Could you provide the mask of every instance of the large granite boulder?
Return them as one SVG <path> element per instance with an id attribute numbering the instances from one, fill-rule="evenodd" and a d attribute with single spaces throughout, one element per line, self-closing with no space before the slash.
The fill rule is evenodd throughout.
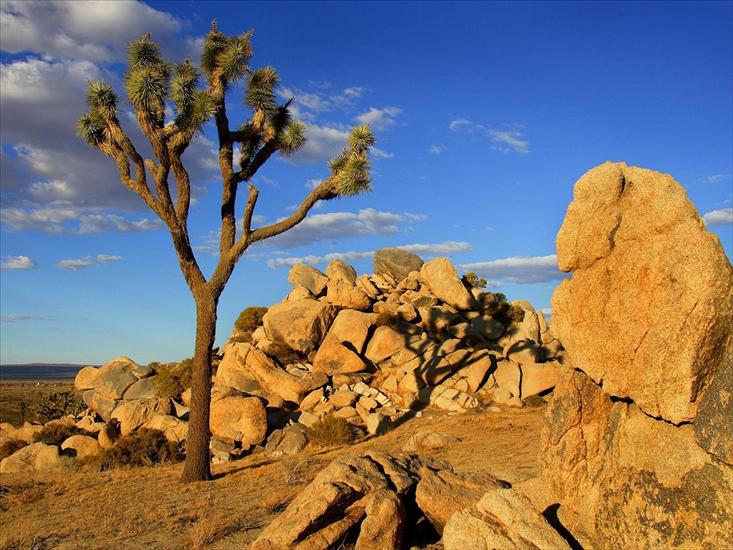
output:
<path id="1" fill-rule="evenodd" d="M 423 283 L 427 285 L 433 295 L 452 307 L 459 310 L 467 310 L 474 309 L 478 306 L 472 293 L 465 287 L 457 273 L 451 261 L 446 258 L 436 258 L 424 264 L 420 270 L 420 278 Z"/>
<path id="2" fill-rule="evenodd" d="M 316 349 L 320 344 L 337 312 L 336 308 L 329 304 L 321 301 L 310 299 L 303 299 L 278 303 L 269 308 L 263 319 L 263 324 L 267 338 L 272 341 L 283 344 L 296 351 L 306 354 Z"/>
<path id="3" fill-rule="evenodd" d="M 733 345 L 733 270 L 716 236 L 708 231 L 682 187 L 671 176 L 618 163 L 605 163 L 582 176 L 576 184 L 574 195 L 557 238 L 558 264 L 562 270 L 574 272 L 572 278 L 563 281 L 553 295 L 552 329 L 576 364 L 611 395 L 631 399 L 646 413 L 678 424 L 694 419 L 701 395 L 711 376 L 722 364 L 724 351 Z"/>
<path id="4" fill-rule="evenodd" d="M 390 276 L 398 283 L 405 279 L 411 272 L 420 270 L 424 263 L 422 259 L 415 254 L 408 251 L 397 248 L 384 248 L 375 252 L 373 259 L 374 271 L 374 275 L 381 275 L 385 274 Z"/>
<path id="5" fill-rule="evenodd" d="M 240 441 L 246 445 L 256 445 L 264 442 L 267 431 L 267 415 L 264 405 L 260 399 L 256 397 L 233 396 L 218 400 L 211 405 L 210 424 L 211 433 L 215 436 Z"/>
<path id="6" fill-rule="evenodd" d="M 74 387 L 77 391 L 86 391 L 84 390 L 94 389 L 96 379 L 100 369 L 92 366 L 88 366 L 79 370 L 75 378 Z"/>
<path id="7" fill-rule="evenodd" d="M 171 400 L 166 398 L 159 399 L 149 399 L 124 401 L 112 412 L 111 417 L 120 422 L 120 433 L 124 436 L 143 426 L 155 414 L 160 414 L 167 415 L 173 412 Z"/>
<path id="8" fill-rule="evenodd" d="M 55 445 L 49 445 L 39 442 L 24 447 L 13 454 L 7 457 L 0 462 L 0 473 L 5 474 L 19 473 L 22 474 L 28 474 L 36 472 L 61 472 L 66 471 L 71 468 L 73 461 L 71 457 L 60 453 L 59 447 Z"/>
<path id="9" fill-rule="evenodd" d="M 96 438 L 84 435 L 72 435 L 61 444 L 61 450 L 69 450 L 77 459 L 82 459 L 97 456 L 102 450 Z"/>
<path id="10" fill-rule="evenodd" d="M 337 338 L 339 342 L 347 344 L 351 347 L 358 353 L 362 353 L 369 335 L 369 331 L 375 321 L 375 314 L 345 309 L 340 311 L 334 320 L 329 330 L 328 334 Z"/>
<path id="11" fill-rule="evenodd" d="M 118 400 L 122 398 L 126 390 L 133 384 L 138 381 L 138 377 L 133 373 L 142 367 L 127 357 L 122 356 L 114 359 L 98 369 L 94 382 L 94 388 L 97 393 L 110 400 Z"/>

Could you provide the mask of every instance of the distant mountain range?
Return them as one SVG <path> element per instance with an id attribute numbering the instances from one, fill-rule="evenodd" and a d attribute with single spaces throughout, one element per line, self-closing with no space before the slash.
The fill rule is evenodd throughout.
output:
<path id="1" fill-rule="evenodd" d="M 73 380 L 78 372 L 88 364 L 48 363 L 29 363 L 27 364 L 6 364 L 0 365 L 0 380 L 4 381 L 19 380 Z"/>

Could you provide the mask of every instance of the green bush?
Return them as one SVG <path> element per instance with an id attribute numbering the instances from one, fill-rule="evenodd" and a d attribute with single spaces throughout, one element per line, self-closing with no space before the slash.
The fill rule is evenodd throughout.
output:
<path id="1" fill-rule="evenodd" d="M 143 428 L 129 435 L 120 438 L 114 447 L 103 451 L 97 459 L 102 470 L 108 470 L 114 468 L 128 466 L 150 466 L 156 464 L 180 462 L 186 456 L 181 444 L 168 441 L 162 431 L 158 430 Z"/>
<path id="2" fill-rule="evenodd" d="M 360 434 L 359 429 L 352 425 L 342 418 L 335 417 L 331 415 L 327 415 L 308 428 L 307 436 L 310 443 L 318 447 L 326 447 L 351 444 L 357 440 Z"/>
<path id="3" fill-rule="evenodd" d="M 0 461 L 4 459 L 13 454 L 28 445 L 25 441 L 15 440 L 10 440 L 0 445 Z"/>
<path id="4" fill-rule="evenodd" d="M 169 397 L 175 399 L 179 399 L 182 392 L 191 386 L 191 378 L 192 374 L 193 360 L 189 358 L 184 360 L 180 363 L 171 363 L 158 366 L 157 375 L 155 381 L 158 392 L 162 397 Z"/>
<path id="5" fill-rule="evenodd" d="M 240 313 L 234 325 L 237 330 L 243 332 L 252 332 L 263 324 L 262 320 L 268 309 L 265 307 L 248 307 Z"/>
<path id="6" fill-rule="evenodd" d="M 68 415 L 79 415 L 86 407 L 82 400 L 72 391 L 63 391 L 61 392 L 54 392 L 42 397 L 40 401 L 33 407 L 33 413 L 37 421 L 44 423 L 61 418 Z"/>
<path id="7" fill-rule="evenodd" d="M 74 435 L 88 435 L 87 432 L 72 425 L 68 425 L 60 423 L 53 423 L 43 427 L 40 431 L 33 436 L 34 441 L 52 445 L 60 445 L 68 438 Z"/>
<path id="8" fill-rule="evenodd" d="M 494 293 L 486 292 L 481 296 L 483 308 L 485 313 L 492 316 L 506 326 L 517 323 L 522 321 L 524 317 L 524 311 L 521 307 L 513 305 L 506 301 L 506 296 L 501 293 Z"/>
<path id="9" fill-rule="evenodd" d="M 477 274 L 473 272 L 467 272 L 462 278 L 463 283 L 467 286 L 473 288 L 484 288 L 488 285 L 487 279 L 479 278 Z"/>

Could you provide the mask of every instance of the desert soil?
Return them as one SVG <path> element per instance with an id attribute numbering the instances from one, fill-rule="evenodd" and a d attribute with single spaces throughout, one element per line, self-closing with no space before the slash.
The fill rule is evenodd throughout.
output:
<path id="1" fill-rule="evenodd" d="M 136 468 L 93 473 L 77 472 L 32 480 L 4 474 L 0 488 L 0 548 L 96 549 L 123 548 L 127 549 L 244 548 L 314 477 L 329 462 L 343 453 L 357 453 L 370 449 L 399 453 L 405 441 L 417 430 L 428 429 L 459 437 L 460 442 L 430 453 L 448 461 L 460 472 L 487 472 L 512 483 L 531 478 L 537 474 L 537 454 L 544 407 L 491 412 L 483 409 L 456 416 L 429 409 L 383 436 L 370 439 L 351 446 L 327 449 L 307 448 L 297 456 L 275 458 L 263 451 L 234 462 L 213 467 L 217 478 L 213 482 L 184 485 L 177 482 L 183 465 Z"/>
<path id="2" fill-rule="evenodd" d="M 73 390 L 73 380 L 63 381 L 56 380 L 52 381 L 36 380 L 0 381 L 0 422 L 6 422 L 16 425 L 21 424 L 21 402 L 25 401 L 29 405 L 28 410 L 32 410 L 33 406 L 50 393 Z M 30 411 L 26 416 L 25 420 L 33 421 L 32 414 Z"/>

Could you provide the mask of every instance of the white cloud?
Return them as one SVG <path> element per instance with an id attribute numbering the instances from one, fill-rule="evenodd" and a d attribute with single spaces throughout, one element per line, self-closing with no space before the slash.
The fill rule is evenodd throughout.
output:
<path id="1" fill-rule="evenodd" d="M 153 33 L 155 39 L 163 42 L 165 52 L 182 58 L 196 44 L 196 40 L 189 37 L 179 38 L 183 25 L 181 21 L 169 14 L 155 9 L 142 2 L 101 0 L 80 2 L 64 1 L 24 1 L 5 0 L 0 9 L 0 33 L 2 37 L 2 49 L 10 53 L 32 51 L 56 58 L 73 58 L 99 62 L 118 61 L 124 59 L 127 44 L 130 40 L 139 38 L 143 30 Z"/>
<path id="2" fill-rule="evenodd" d="M 268 245 L 285 248 L 307 245 L 315 242 L 332 240 L 365 235 L 380 235 L 393 234 L 399 231 L 398 224 L 403 221 L 403 217 L 399 214 L 367 208 L 361 210 L 357 213 L 351 212 L 336 212 L 309 216 L 289 231 L 266 241 Z"/>
<path id="3" fill-rule="evenodd" d="M 387 152 L 376 147 L 372 147 L 371 150 L 372 155 L 376 157 L 376 158 L 385 159 L 393 158 L 395 154 L 388 152 Z"/>
<path id="4" fill-rule="evenodd" d="M 322 126 L 317 124 L 308 124 L 306 131 L 306 144 L 290 158 L 295 164 L 309 164 L 320 161 L 329 160 L 334 157 L 346 146 L 349 135 L 349 131 L 344 129 L 326 125 Z"/>
<path id="5" fill-rule="evenodd" d="M 472 133 L 477 133 L 486 137 L 489 141 L 491 149 L 506 153 L 513 151 L 522 154 L 526 154 L 530 152 L 529 147 L 529 142 L 526 138 L 525 133 L 522 126 L 513 124 L 504 129 L 491 128 L 481 124 L 476 123 L 464 118 L 453 119 L 449 124 L 450 131 L 466 131 Z"/>
<path id="6" fill-rule="evenodd" d="M 427 215 L 414 213 L 406 212 L 402 213 L 407 219 L 412 221 L 421 222 L 427 220 Z"/>
<path id="7" fill-rule="evenodd" d="M 26 321 L 39 321 L 51 320 L 52 318 L 44 316 L 33 315 L 15 314 L 11 314 L 0 317 L 0 322 L 5 323 L 10 323 Z"/>
<path id="8" fill-rule="evenodd" d="M 144 218 L 131 220 L 117 214 L 103 213 L 84 213 L 90 210 L 65 201 L 55 201 L 47 206 L 35 208 L 20 208 L 14 207 L 0 208 L 0 222 L 9 228 L 17 231 L 35 229 L 53 233 L 89 234 L 107 231 L 132 232 L 156 229 L 162 227 L 162 222 L 157 219 Z"/>
<path id="9" fill-rule="evenodd" d="M 359 124 L 367 124 L 378 130 L 384 130 L 391 127 L 395 124 L 395 118 L 402 113 L 402 109 L 392 106 L 380 109 L 372 107 L 367 111 L 356 116 L 355 119 Z"/>
<path id="10" fill-rule="evenodd" d="M 733 224 L 733 208 L 724 208 L 715 210 L 706 213 L 701 217 L 707 226 L 718 225 L 724 225 Z"/>
<path id="11" fill-rule="evenodd" d="M 101 264 L 113 262 L 120 261 L 124 258 L 122 256 L 103 254 L 96 254 L 96 261 Z"/>
<path id="12" fill-rule="evenodd" d="M 315 189 L 321 184 L 323 180 L 321 179 L 310 179 L 306 182 L 305 186 L 308 190 L 312 190 L 311 191 Z"/>
<path id="13" fill-rule="evenodd" d="M 730 180 L 732 178 L 731 174 L 716 174 L 707 177 L 707 181 L 710 183 L 715 184 Z"/>
<path id="14" fill-rule="evenodd" d="M 91 256 L 87 256 L 83 258 L 73 259 L 66 259 L 59 261 L 56 265 L 57 268 L 72 271 L 76 271 L 87 268 L 92 266 L 94 262 Z"/>
<path id="15" fill-rule="evenodd" d="M 318 113 L 337 110 L 343 110 L 348 108 L 358 99 L 363 95 L 365 89 L 361 87 L 347 87 L 337 94 L 327 95 L 315 92 L 308 92 L 295 88 L 281 86 L 277 91 L 278 95 L 285 100 L 294 99 L 292 105 L 300 114 L 304 109 Z M 302 117 L 297 117 L 304 121 Z"/>
<path id="16" fill-rule="evenodd" d="M 547 318 L 552 316 L 553 311 L 551 307 L 540 308 L 540 312 Z"/>
<path id="17" fill-rule="evenodd" d="M 34 269 L 38 266 L 34 260 L 27 256 L 20 255 L 18 256 L 7 256 L 4 261 L 0 265 L 0 270 L 4 271 L 11 270 L 21 270 Z"/>
<path id="18" fill-rule="evenodd" d="M 436 144 L 431 144 L 428 149 L 428 152 L 433 155 L 439 155 L 443 153 L 445 149 L 445 146 Z"/>
<path id="19" fill-rule="evenodd" d="M 557 268 L 557 256 L 553 255 L 530 257 L 511 257 L 489 261 L 469 263 L 459 266 L 466 271 L 472 271 L 483 277 L 493 280 L 514 283 L 535 283 L 553 281 L 567 276 Z"/>
<path id="20" fill-rule="evenodd" d="M 287 267 L 299 263 L 303 263 L 311 265 L 322 264 L 327 264 L 337 259 L 348 261 L 352 261 L 372 257 L 376 251 L 350 251 L 346 252 L 340 252 L 330 253 L 323 255 L 315 255 L 283 257 L 277 257 L 266 260 L 269 268 Z M 465 242 L 447 241 L 443 243 L 422 243 L 399 245 L 395 247 L 415 253 L 431 256 L 444 255 L 451 255 L 457 253 L 472 250 L 471 244 Z"/>

